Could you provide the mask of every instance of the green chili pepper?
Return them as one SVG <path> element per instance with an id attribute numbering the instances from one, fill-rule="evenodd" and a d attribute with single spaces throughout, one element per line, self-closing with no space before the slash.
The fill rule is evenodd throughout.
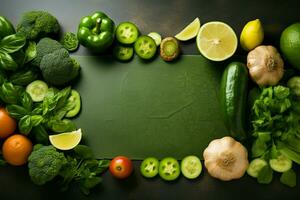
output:
<path id="1" fill-rule="evenodd" d="M 103 52 L 113 43 L 114 37 L 114 28 L 115 26 L 113 21 L 105 14 L 101 12 L 96 12 L 92 15 L 83 17 L 79 25 L 77 36 L 80 43 L 84 46 L 88 48 L 93 51 L 99 52 Z"/>
<path id="2" fill-rule="evenodd" d="M 1 16 L 0 17 L 0 40 L 6 36 L 10 35 L 15 33 L 15 30 L 13 26 L 10 21 L 8 21 L 5 17 Z"/>

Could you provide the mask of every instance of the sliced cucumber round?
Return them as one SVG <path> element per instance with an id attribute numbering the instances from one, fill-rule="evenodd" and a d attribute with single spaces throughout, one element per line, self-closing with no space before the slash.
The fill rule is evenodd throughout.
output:
<path id="1" fill-rule="evenodd" d="M 181 171 L 184 176 L 185 177 L 189 179 L 194 179 L 198 177 L 201 173 L 202 169 L 202 165 L 200 159 L 196 156 L 192 155 L 184 158 L 181 163 Z"/>
<path id="2" fill-rule="evenodd" d="M 277 172 L 281 172 L 282 173 L 287 171 L 291 169 L 292 167 L 292 160 L 291 160 L 283 155 L 278 156 L 276 159 L 270 159 L 269 163 L 271 168 L 275 171 Z"/>
<path id="3" fill-rule="evenodd" d="M 151 32 L 147 35 L 149 36 L 154 40 L 157 46 L 159 46 L 162 40 L 162 39 L 161 35 L 156 32 Z"/>
<path id="4" fill-rule="evenodd" d="M 71 89 L 71 93 L 69 98 L 68 99 L 68 104 L 70 104 L 72 109 L 70 110 L 66 113 L 66 117 L 70 118 L 76 116 L 79 112 L 81 108 L 81 100 L 80 95 L 77 91 L 73 89 L 72 91 Z"/>
<path id="5" fill-rule="evenodd" d="M 260 158 L 255 158 L 257 159 L 252 160 L 249 165 L 247 171 L 248 175 L 253 176 L 251 177 L 257 178 L 260 171 L 264 166 L 268 165 L 268 163 L 264 160 Z"/>
<path id="6" fill-rule="evenodd" d="M 31 97 L 34 103 L 35 102 L 39 102 L 43 101 L 44 98 L 48 90 L 48 86 L 45 82 L 40 80 L 36 80 L 27 85 L 26 90 L 26 91 Z"/>

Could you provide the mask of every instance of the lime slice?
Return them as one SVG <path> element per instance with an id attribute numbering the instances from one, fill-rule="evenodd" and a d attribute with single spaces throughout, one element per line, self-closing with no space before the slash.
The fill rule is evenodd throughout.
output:
<path id="1" fill-rule="evenodd" d="M 197 36 L 196 43 L 197 41 L 197 46 L 201 54 L 205 57 L 210 60 L 217 61 L 222 61 L 227 59 L 232 56 L 235 52 L 236 51 L 238 42 L 237 41 L 237 37 L 233 29 L 228 25 L 222 22 L 216 21 L 212 22 L 209 22 L 203 25 L 200 29 Z"/>
<path id="2" fill-rule="evenodd" d="M 81 129 L 78 129 L 78 130 L 70 132 L 53 135 L 50 135 L 49 138 L 51 144 L 56 148 L 62 150 L 68 150 L 72 149 L 77 146 L 80 142 L 82 137 L 82 134 Z"/>
<path id="3" fill-rule="evenodd" d="M 181 41 L 186 41 L 195 37 L 196 37 L 198 32 L 200 28 L 200 21 L 198 17 L 194 19 L 193 22 L 192 22 L 187 26 L 180 32 L 176 35 L 175 34 L 175 38 Z"/>

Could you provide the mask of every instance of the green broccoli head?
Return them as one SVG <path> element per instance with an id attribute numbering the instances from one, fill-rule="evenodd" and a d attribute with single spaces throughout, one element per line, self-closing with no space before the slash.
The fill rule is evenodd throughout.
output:
<path id="1" fill-rule="evenodd" d="M 72 80 L 79 74 L 80 69 L 80 65 L 74 60 L 76 59 L 71 58 L 67 50 L 63 48 L 62 48 L 44 56 L 40 64 L 40 68 L 43 76 L 46 82 L 48 82 L 48 83 L 56 86 L 63 85 Z"/>
<path id="2" fill-rule="evenodd" d="M 64 155 L 64 154 L 57 151 L 54 147 L 50 145 L 51 146 L 39 146 L 33 150 L 28 159 L 28 162 L 29 174 L 33 182 L 38 185 L 42 185 L 51 180 L 58 175 L 60 171 L 65 164 L 67 164 L 67 160 Z"/>
<path id="3" fill-rule="evenodd" d="M 58 34 L 60 30 L 60 28 L 59 24 L 57 20 L 54 16 L 49 13 L 45 11 L 32 11 L 24 13 L 24 14 L 20 22 L 17 27 L 17 32 L 24 34 L 28 40 L 33 40 L 37 41 L 41 38 L 48 36 L 54 36 Z"/>
<path id="4" fill-rule="evenodd" d="M 31 62 L 32 65 L 38 67 L 40 66 L 40 63 L 42 59 L 44 56 L 57 50 L 60 49 L 64 48 L 62 44 L 61 44 L 57 41 L 50 38 L 42 38 L 37 44 L 36 48 L 37 54 L 36 56 Z"/>

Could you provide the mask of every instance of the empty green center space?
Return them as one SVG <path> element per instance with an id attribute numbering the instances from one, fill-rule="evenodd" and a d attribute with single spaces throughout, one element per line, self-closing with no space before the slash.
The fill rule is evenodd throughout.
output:
<path id="1" fill-rule="evenodd" d="M 76 120 L 77 127 L 82 128 L 85 141 L 91 147 L 98 158 L 111 158 L 121 154 L 134 159 L 143 159 L 149 156 L 161 157 L 170 156 L 180 159 L 190 154 L 194 154 L 202 158 L 202 152 L 211 140 L 227 135 L 222 119 L 218 97 L 219 84 L 222 71 L 220 67 L 199 55 L 194 56 L 183 56 L 177 61 L 173 63 L 167 63 L 158 58 L 146 63 L 137 58 L 127 63 L 122 63 L 115 61 L 110 57 L 74 56 L 82 66 L 81 77 L 75 88 L 80 92 L 82 99 L 82 112 Z"/>

